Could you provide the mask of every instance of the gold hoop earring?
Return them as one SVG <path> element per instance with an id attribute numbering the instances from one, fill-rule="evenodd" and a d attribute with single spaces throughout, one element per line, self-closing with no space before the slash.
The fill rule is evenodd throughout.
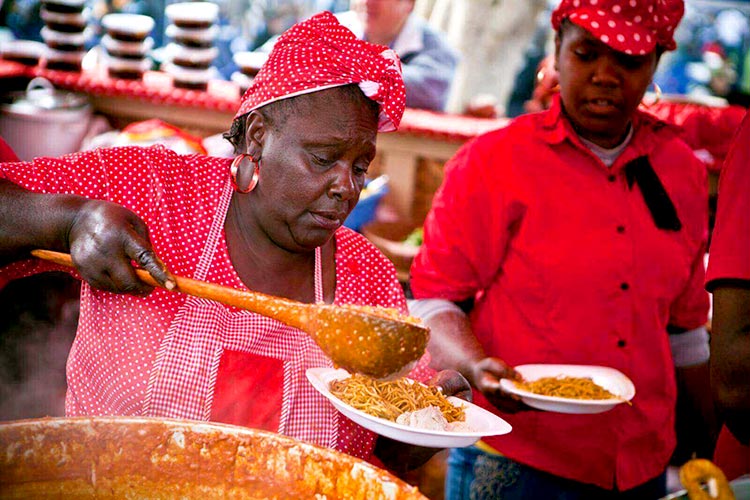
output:
<path id="1" fill-rule="evenodd" d="M 659 85 L 655 82 L 653 82 L 654 91 L 655 99 L 654 104 L 658 103 L 661 100 L 662 96 L 662 91 Z"/>
<path id="2" fill-rule="evenodd" d="M 240 154 L 233 159 L 230 168 L 230 177 L 234 190 L 240 193 L 246 194 L 254 190 L 259 182 L 260 161 L 256 161 L 250 154 Z M 253 172 L 247 188 L 243 189 L 240 188 L 237 180 L 240 164 L 247 158 L 253 165 Z"/>

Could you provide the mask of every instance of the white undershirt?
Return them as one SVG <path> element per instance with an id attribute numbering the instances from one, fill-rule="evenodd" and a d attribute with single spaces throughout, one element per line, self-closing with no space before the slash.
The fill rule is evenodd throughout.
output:
<path id="1" fill-rule="evenodd" d="M 632 138 L 633 134 L 633 129 L 630 125 L 628 133 L 624 140 L 618 145 L 610 149 L 604 148 L 579 136 L 579 138 L 585 146 L 589 148 L 607 167 L 611 166 L 627 146 Z"/>

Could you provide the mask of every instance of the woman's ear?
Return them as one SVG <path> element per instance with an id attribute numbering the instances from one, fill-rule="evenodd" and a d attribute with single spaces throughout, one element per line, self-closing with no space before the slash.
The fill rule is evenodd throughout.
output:
<path id="1" fill-rule="evenodd" d="M 256 161 L 260 159 L 262 152 L 265 135 L 268 129 L 268 124 L 265 118 L 257 109 L 248 114 L 245 131 L 245 138 L 246 150 Z"/>

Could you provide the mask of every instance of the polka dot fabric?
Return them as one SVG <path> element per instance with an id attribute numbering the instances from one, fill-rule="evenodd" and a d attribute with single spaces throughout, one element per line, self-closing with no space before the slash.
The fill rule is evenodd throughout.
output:
<path id="1" fill-rule="evenodd" d="M 401 73 L 401 66 L 397 55 L 387 47 L 373 44 L 360 40 L 349 30 L 341 25 L 331 13 L 323 12 L 293 26 L 279 37 L 267 60 L 242 98 L 240 107 L 235 118 L 275 101 L 328 88 L 354 83 L 358 84 L 365 95 L 379 104 L 380 108 L 379 130 L 385 132 L 397 129 L 405 108 L 405 89 Z"/>
<path id="2" fill-rule="evenodd" d="M 676 46 L 674 39 L 674 32 L 684 13 L 684 4 L 682 0 L 562 0 L 552 16 L 552 25 L 555 30 L 559 29 L 561 22 L 566 19 L 585 29 L 608 46 L 618 51 L 631 55 L 644 55 L 650 53 L 658 46 L 665 50 L 674 50 Z"/>
<path id="3" fill-rule="evenodd" d="M 251 353 L 283 360 L 282 412 L 278 432 L 310 443 L 331 447 L 364 459 L 370 457 L 376 436 L 340 415 L 305 379 L 306 368 L 332 365 L 306 334 L 262 316 L 159 289 L 144 298 L 98 291 L 83 283 L 78 331 L 68 359 L 66 411 L 68 415 L 143 415 L 207 420 L 211 414 L 219 360 L 225 350 Z M 198 156 L 180 156 L 160 146 L 104 149 L 69 155 L 58 159 L 39 158 L 29 163 L 0 164 L 0 176 L 36 192 L 76 194 L 115 201 L 135 210 L 147 223 L 154 247 L 174 273 L 245 289 L 234 270 L 226 248 L 223 225 L 232 192 L 228 176 L 230 160 Z M 336 231 L 336 281 L 335 302 L 392 307 L 406 313 L 406 304 L 392 264 L 362 236 L 344 227 Z M 10 279 L 59 268 L 43 261 L 28 260 L 0 268 L 0 279 Z M 434 373 L 427 366 L 429 359 L 426 355 L 410 376 L 424 381 Z M 234 402 L 253 404 L 254 393 Z"/>

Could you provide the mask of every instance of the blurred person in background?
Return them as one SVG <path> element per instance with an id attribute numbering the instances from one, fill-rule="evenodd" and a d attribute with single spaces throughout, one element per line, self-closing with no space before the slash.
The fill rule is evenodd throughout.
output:
<path id="1" fill-rule="evenodd" d="M 746 114 L 742 125 L 737 133 L 720 175 L 717 216 L 712 239 L 707 275 L 707 289 L 713 293 L 712 335 L 710 364 L 711 368 L 711 381 L 718 408 L 725 424 L 716 447 L 715 463 L 723 469 L 729 480 L 750 472 L 750 114 Z"/>
<path id="2" fill-rule="evenodd" d="M 549 35 L 548 0 L 435 0 L 432 6 L 420 2 L 419 11 L 429 13 L 429 21 L 432 26 L 445 32 L 449 41 L 461 55 L 446 109 L 450 113 L 461 114 L 465 113 L 483 117 L 505 116 L 507 103 L 514 87 L 516 77 L 523 67 L 530 44 L 538 35 L 542 38 Z M 543 22 L 546 29 L 538 30 Z"/>
<path id="3" fill-rule="evenodd" d="M 336 14 L 339 21 L 354 32 L 358 38 L 392 48 L 399 56 L 401 60 L 404 80 L 406 87 L 406 103 L 407 107 L 441 111 L 445 108 L 460 54 L 448 42 L 445 35 L 433 28 L 423 19 L 413 12 L 415 0 L 351 0 L 351 10 Z"/>
<path id="4" fill-rule="evenodd" d="M 547 111 L 519 116 L 504 128 L 479 137 L 464 146 L 446 166 L 445 176 L 424 225 L 424 243 L 411 268 L 411 287 L 416 300 L 409 309 L 430 326 L 433 367 L 458 369 L 473 385 L 476 403 L 504 417 L 514 426 L 511 434 L 483 439 L 476 446 L 451 450 L 446 485 L 447 499 L 501 498 L 632 499 L 657 498 L 666 494 L 666 469 L 676 444 L 675 421 L 677 390 L 675 370 L 689 372 L 696 398 L 705 401 L 706 428 L 713 426 L 708 375 L 707 292 L 703 289 L 708 211 L 706 169 L 674 128 L 638 109 L 663 52 L 675 49 L 673 33 L 685 10 L 682 0 L 617 1 L 611 0 L 562 0 L 552 15 L 559 89 Z M 589 415 L 532 411 L 500 388 L 500 379 L 519 377 L 512 367 L 527 363 L 602 365 L 619 369 L 633 381 L 637 392 L 631 406 L 622 404 L 604 413 Z"/>

